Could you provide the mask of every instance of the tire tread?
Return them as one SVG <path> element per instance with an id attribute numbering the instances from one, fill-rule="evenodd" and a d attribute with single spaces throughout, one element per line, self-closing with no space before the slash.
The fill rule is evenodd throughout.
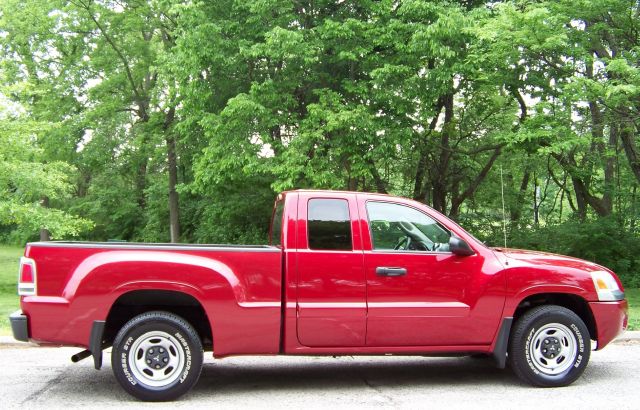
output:
<path id="1" fill-rule="evenodd" d="M 519 318 L 515 324 L 510 336 L 508 352 L 508 359 L 512 369 L 518 378 L 532 385 L 540 387 L 555 387 L 566 386 L 574 382 L 583 373 L 589 360 L 590 352 L 590 335 L 586 326 L 580 317 L 573 311 L 564 307 L 556 305 L 543 305 L 531 309 Z M 519 354 L 519 349 L 524 349 L 526 335 L 533 323 L 549 315 L 559 315 L 563 315 L 575 322 L 583 334 L 585 349 L 583 363 L 580 367 L 571 371 L 563 378 L 548 378 L 540 377 L 531 372 L 528 364 L 524 356 Z"/>
<path id="2" fill-rule="evenodd" d="M 198 333 L 191 324 L 179 316 L 169 312 L 163 311 L 149 311 L 136 316 L 127 322 L 119 331 L 114 339 L 111 360 L 112 364 L 112 368 L 117 380 L 124 389 L 130 394 L 139 399 L 146 401 L 169 401 L 174 400 L 186 393 L 196 384 L 199 378 L 201 371 L 203 359 L 203 351 L 202 342 Z M 129 382 L 121 371 L 121 365 L 119 362 L 119 348 L 130 332 L 140 326 L 146 325 L 154 322 L 159 322 L 177 327 L 184 332 L 189 343 L 194 344 L 193 355 L 192 371 L 196 372 L 195 378 L 188 384 L 177 385 L 173 386 L 166 390 L 158 391 L 147 390 L 139 385 L 134 386 Z"/>

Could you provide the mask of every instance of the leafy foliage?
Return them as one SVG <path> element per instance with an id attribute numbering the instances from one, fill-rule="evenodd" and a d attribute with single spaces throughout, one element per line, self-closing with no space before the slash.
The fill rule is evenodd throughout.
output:
<path id="1" fill-rule="evenodd" d="M 0 0 L 0 95 L 9 109 L 2 122 L 3 156 L 0 177 L 3 235 L 19 226 L 19 241 L 45 227 L 58 237 L 77 235 L 91 240 L 118 239 L 152 241 L 265 242 L 272 201 L 277 191 L 299 188 L 319 188 L 385 192 L 411 197 L 453 217 L 478 236 L 503 245 L 502 218 L 506 218 L 507 243 L 587 257 L 617 269 L 629 283 L 637 283 L 640 167 L 639 133 L 640 51 L 638 3 L 630 0 L 482 1 L 340 1 L 230 0 L 185 2 L 177 0 L 122 1 L 98 0 Z M 563 241 L 545 241 L 545 234 Z"/>
<path id="2" fill-rule="evenodd" d="M 598 220 L 587 222 L 571 220 L 560 224 L 512 232 L 510 246 L 518 248 L 537 250 L 572 256 L 592 261 L 606 266 L 616 272 L 627 287 L 640 287 L 640 277 L 636 274 L 640 268 L 640 261 L 638 257 L 640 250 L 640 238 L 621 229 L 618 222 L 610 218 L 603 218 Z M 491 242 L 499 244 L 501 232 L 496 232 L 493 237 L 484 238 Z"/>
<path id="3" fill-rule="evenodd" d="M 75 168 L 62 161 L 46 162 L 42 160 L 42 150 L 36 145 L 34 134 L 56 125 L 35 123 L 18 116 L 11 116 L 5 107 L 0 107 L 0 225 L 16 227 L 15 238 L 27 239 L 40 229 L 47 229 L 54 238 L 77 236 L 91 228 L 92 224 L 89 220 L 75 216 L 64 211 L 41 206 L 41 202 L 44 197 L 53 202 L 68 200 L 73 192 L 72 176 L 75 172 Z"/>

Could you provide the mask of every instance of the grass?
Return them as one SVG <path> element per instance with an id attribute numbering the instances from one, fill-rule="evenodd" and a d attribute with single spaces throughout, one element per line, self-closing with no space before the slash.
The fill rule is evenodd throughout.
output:
<path id="1" fill-rule="evenodd" d="M 23 253 L 23 248 L 0 245 L 0 335 L 10 335 L 11 333 L 8 317 L 11 313 L 19 308 L 19 298 L 17 295 L 17 280 L 18 262 Z M 625 290 L 626 296 L 629 303 L 629 330 L 640 330 L 640 288 L 630 288 Z"/>
<path id="2" fill-rule="evenodd" d="M 8 316 L 19 308 L 19 298 L 17 295 L 17 280 L 19 260 L 25 250 L 23 248 L 0 245 L 0 335 L 10 335 L 11 333 Z"/>
<path id="3" fill-rule="evenodd" d="M 629 323 L 628 330 L 640 330 L 640 288 L 631 288 L 629 289 L 625 289 L 625 295 L 629 303 Z"/>

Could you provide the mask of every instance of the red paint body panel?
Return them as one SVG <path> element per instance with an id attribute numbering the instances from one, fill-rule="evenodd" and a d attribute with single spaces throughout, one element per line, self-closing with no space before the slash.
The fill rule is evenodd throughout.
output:
<path id="1" fill-rule="evenodd" d="M 328 250 L 313 250 L 309 248 L 307 237 L 307 208 L 309 199 L 317 198 L 316 194 L 298 194 L 298 212 L 296 257 L 297 275 L 297 332 L 299 344 L 312 347 L 339 347 L 364 346 L 365 342 L 367 320 L 366 289 L 361 241 L 357 215 L 358 211 L 355 195 L 348 199 L 348 206 L 351 219 L 352 239 L 352 251 Z M 323 199 L 335 199 L 330 195 L 322 195 Z M 339 200 L 344 196 L 338 195 Z"/>
<path id="2" fill-rule="evenodd" d="M 52 247 L 35 244 L 27 247 L 25 256 L 35 259 L 38 267 L 38 296 L 22 297 L 22 308 L 29 318 L 30 336 L 35 341 L 48 343 L 87 346 L 93 320 L 105 320 L 111 307 L 118 297 L 130 291 L 149 289 L 178 291 L 192 296 L 201 303 L 208 315 L 216 343 L 216 354 L 277 353 L 279 349 L 281 282 L 281 251 L 276 248 L 255 250 L 228 250 L 211 248 L 207 250 L 176 250 L 132 245 L 132 249 L 127 249 L 128 245 L 109 244 L 102 247 L 83 248 L 83 244 L 67 247 Z"/>
<path id="3" fill-rule="evenodd" d="M 616 337 L 626 329 L 628 318 L 628 305 L 626 300 L 615 302 L 592 302 L 589 304 L 597 325 L 597 339 L 598 341 L 597 350 L 602 349 Z"/>
<path id="4" fill-rule="evenodd" d="M 284 203 L 282 236 L 278 246 L 248 247 L 189 245 L 153 245 L 122 243 L 34 243 L 27 246 L 25 256 L 34 260 L 36 267 L 37 296 L 22 296 L 21 306 L 28 319 L 29 337 L 36 342 L 87 347 L 93 320 L 105 320 L 118 297 L 135 290 L 167 290 L 185 293 L 196 299 L 204 309 L 213 333 L 215 357 L 248 354 L 421 354 L 455 352 L 492 352 L 503 317 L 512 317 L 520 303 L 530 296 L 552 293 L 572 294 L 588 302 L 597 331 L 598 348 L 602 348 L 620 333 L 626 324 L 627 301 L 599 302 L 590 273 L 607 269 L 587 261 L 537 252 L 487 248 L 451 220 L 422 204 L 406 199 L 382 195 L 331 191 L 293 191 L 280 194 L 278 200 Z M 401 251 L 378 251 L 373 249 L 366 207 L 367 201 L 390 202 L 413 208 L 433 219 L 469 244 L 476 254 L 469 256 L 458 256 L 449 252 Z M 348 202 L 353 250 L 310 250 L 307 229 L 307 201 L 315 198 L 343 199 Z M 406 275 L 395 277 L 377 275 L 376 268 L 385 266 L 406 267 Z"/>
<path id="5" fill-rule="evenodd" d="M 364 256 L 367 279 L 367 301 L 368 309 L 367 332 L 367 346 L 427 346 L 450 345 L 487 345 L 491 343 L 501 321 L 504 302 L 505 279 L 502 266 L 491 252 L 478 246 L 475 255 L 463 257 L 447 252 L 420 252 L 374 251 L 368 224 L 366 202 L 370 200 L 403 204 L 411 207 L 447 226 L 447 221 L 428 207 L 408 201 L 401 202 L 387 196 L 359 195 L 359 205 L 365 250 Z M 376 275 L 376 268 L 386 266 L 403 267 L 407 269 L 406 276 L 388 277 Z M 455 225 L 448 227 L 460 237 L 464 232 Z"/>

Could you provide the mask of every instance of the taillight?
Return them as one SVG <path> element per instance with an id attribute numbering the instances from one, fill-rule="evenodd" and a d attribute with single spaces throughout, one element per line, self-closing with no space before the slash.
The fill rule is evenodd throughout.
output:
<path id="1" fill-rule="evenodd" d="M 36 265 L 34 260 L 23 256 L 20 260 L 19 276 L 18 285 L 18 294 L 21 296 L 28 296 L 36 294 Z"/>

